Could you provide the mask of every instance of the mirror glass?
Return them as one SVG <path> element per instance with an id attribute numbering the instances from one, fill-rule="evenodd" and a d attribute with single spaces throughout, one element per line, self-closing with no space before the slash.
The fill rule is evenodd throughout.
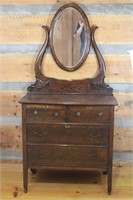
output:
<path id="1" fill-rule="evenodd" d="M 58 15 L 58 19 L 57 17 L 53 30 L 53 43 L 54 53 L 61 64 L 62 65 L 70 71 L 81 61 L 83 56 L 84 56 L 87 46 L 87 29 L 86 24 L 80 12 L 74 8 L 70 7 L 65 9 Z"/>

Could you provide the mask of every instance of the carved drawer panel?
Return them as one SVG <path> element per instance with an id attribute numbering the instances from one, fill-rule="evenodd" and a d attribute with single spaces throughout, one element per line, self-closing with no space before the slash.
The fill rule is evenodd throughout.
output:
<path id="1" fill-rule="evenodd" d="M 78 123 L 82 122 L 86 123 L 84 122 L 91 123 L 109 123 L 109 117 L 110 107 L 108 106 L 70 106 L 69 109 L 69 116 L 68 120 L 71 122 L 78 122 Z"/>
<path id="2" fill-rule="evenodd" d="M 44 124 L 37 123 L 33 124 L 27 124 L 27 141 L 31 143 L 43 143 L 62 144 L 81 144 L 100 145 L 107 146 L 108 144 L 108 135 L 109 127 L 107 126 L 96 126 L 96 127 L 84 125 L 80 126 L 81 125 L 64 124 L 58 125 L 60 124 Z"/>
<path id="3" fill-rule="evenodd" d="M 65 106 L 61 106 L 47 105 L 28 105 L 27 108 L 27 122 L 65 122 L 66 118 L 66 111 Z"/>
<path id="4" fill-rule="evenodd" d="M 28 157 L 29 167 L 32 166 L 41 166 L 39 165 L 48 166 L 72 166 L 85 167 L 92 168 L 90 167 L 100 168 L 98 167 L 106 168 L 107 166 L 107 148 L 89 148 L 86 146 L 72 146 L 46 145 L 36 145 L 34 146 L 28 146 Z"/>

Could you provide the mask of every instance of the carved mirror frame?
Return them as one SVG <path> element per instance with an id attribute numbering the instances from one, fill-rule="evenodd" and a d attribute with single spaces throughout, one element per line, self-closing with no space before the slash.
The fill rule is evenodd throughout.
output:
<path id="1" fill-rule="evenodd" d="M 95 30 L 99 27 L 95 25 L 93 25 L 90 27 L 88 19 L 84 11 L 75 3 L 69 3 L 64 5 L 56 12 L 56 13 L 53 18 L 50 28 L 47 26 L 42 26 L 46 33 L 46 37 L 41 49 L 36 59 L 35 64 L 34 71 L 35 69 L 35 76 L 36 80 L 34 84 L 32 84 L 26 89 L 30 92 L 41 93 L 51 93 L 55 94 L 59 93 L 64 94 L 62 93 L 73 94 L 77 93 L 102 94 L 112 94 L 113 89 L 108 86 L 110 85 L 105 84 L 104 80 L 105 78 L 105 74 L 106 68 L 104 60 L 96 43 L 94 36 Z M 90 30 L 90 35 L 87 39 L 87 43 L 84 55 L 82 59 L 80 61 L 76 66 L 74 66 L 72 70 L 68 70 L 61 64 L 57 58 L 53 49 L 53 41 L 52 37 L 53 33 L 54 25 L 56 22 L 60 13 L 64 11 L 64 9 L 68 8 L 72 8 L 76 9 L 80 13 L 84 20 L 86 24 L 87 29 L 88 33 Z M 97 75 L 93 78 L 83 79 L 85 80 L 70 81 L 60 80 L 52 78 L 46 77 L 42 72 L 42 64 L 43 58 L 47 48 L 50 47 L 51 53 L 54 59 L 58 66 L 66 71 L 73 71 L 77 69 L 79 69 L 88 57 L 90 46 L 92 46 L 96 56 L 98 64 L 98 71 Z M 69 89 L 67 88 L 72 87 Z"/>
<path id="2" fill-rule="evenodd" d="M 67 4 L 61 7 L 56 13 L 51 23 L 49 37 L 49 41 L 51 53 L 55 61 L 60 68 L 66 71 L 70 71 L 71 72 L 76 70 L 80 68 L 83 64 L 87 58 L 89 53 L 91 40 L 90 31 L 90 27 L 88 19 L 84 12 L 77 4 L 73 3 L 68 3 L 70 4 Z M 86 40 L 86 44 L 85 49 L 83 55 L 79 61 L 76 65 L 70 68 L 66 67 L 60 62 L 56 55 L 56 53 L 54 49 L 54 45 L 53 38 L 54 31 L 56 24 L 59 19 L 60 16 L 63 15 L 63 12 L 67 11 L 68 8 L 72 8 L 76 10 L 80 14 L 84 21 L 87 35 Z"/>

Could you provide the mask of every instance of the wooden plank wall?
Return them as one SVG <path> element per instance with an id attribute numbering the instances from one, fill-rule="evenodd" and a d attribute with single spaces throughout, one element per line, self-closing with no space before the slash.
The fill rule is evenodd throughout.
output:
<path id="1" fill-rule="evenodd" d="M 26 88 L 30 83 L 35 81 L 34 76 L 34 62 L 41 45 L 44 41 L 45 35 L 41 27 L 43 25 L 50 25 L 51 20 L 55 12 L 62 4 L 68 2 L 65 0 L 5 0 L 0 0 L 0 32 L 2 33 L 0 43 L 0 114 L 0 121 L 1 139 L 0 143 L 2 152 L 2 159 L 21 159 L 21 153 L 22 147 L 21 140 L 22 136 L 21 127 L 21 108 L 18 101 L 26 92 Z M 114 88 L 115 94 L 119 104 L 116 109 L 115 120 L 114 151 L 123 153 L 133 151 L 133 69 L 128 51 L 133 49 L 133 0 L 79 0 L 75 2 L 80 4 L 85 11 L 90 21 L 90 25 L 97 24 L 99 28 L 96 33 L 96 40 L 105 60 L 107 67 L 107 75 L 106 82 L 108 83 Z M 91 76 L 95 73 L 97 66 L 95 56 L 92 52 L 83 67 L 78 71 L 71 73 L 62 71 L 61 69 L 57 67 L 49 53 L 48 52 L 43 62 L 45 67 L 44 72 L 47 76 L 72 80 L 70 79 L 85 78 Z"/>

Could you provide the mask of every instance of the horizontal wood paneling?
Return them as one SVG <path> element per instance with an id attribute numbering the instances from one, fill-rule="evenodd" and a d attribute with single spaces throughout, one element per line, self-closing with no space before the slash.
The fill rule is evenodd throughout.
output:
<path id="1" fill-rule="evenodd" d="M 35 83 L 33 82 L 0 82 L 0 90 L 3 91 L 27 91 L 27 87 L 28 87 L 32 84 L 30 83 Z M 126 93 L 133 93 L 133 83 L 110 83 L 108 84 L 112 87 L 114 92 L 119 93 L 123 92 Z"/>
<path id="2" fill-rule="evenodd" d="M 17 54 L 33 54 L 38 53 L 41 48 L 42 44 L 1 44 L 0 47 L 0 54 Z M 108 55 L 129 55 L 129 49 L 130 51 L 133 47 L 133 45 L 131 44 L 98 44 L 98 47 L 103 55 L 107 54 Z M 90 54 L 93 54 L 94 56 L 94 52 L 92 48 L 90 48 Z M 49 53 L 50 53 L 50 49 L 48 48 L 46 52 Z"/>
<path id="3" fill-rule="evenodd" d="M 2 150 L 6 149 L 15 150 L 17 151 L 22 150 L 22 130 L 21 126 L 0 126 L 1 134 L 0 148 L 4 149 Z"/>
<path id="4" fill-rule="evenodd" d="M 53 4 L 73 2 L 73 0 L 49 0 L 50 1 L 42 0 L 38 0 L 40 1 L 36 0 L 5 0 L 7 1 L 3 0 L 0 0 L 0 4 Z M 133 3 L 133 0 L 81 0 L 83 1 L 79 0 L 76 0 L 76 3 L 83 3 L 81 4 L 88 3 L 104 3 L 106 4 L 111 3 L 115 4 L 120 3 Z"/>
<path id="5" fill-rule="evenodd" d="M 122 162 L 123 164 L 127 166 L 131 166 L 133 162 L 132 152 L 116 152 L 116 150 L 113 154 L 113 166 L 114 164 L 116 168 L 116 163 L 121 163 L 119 166 L 120 168 L 123 166 L 121 166 Z M 3 150 L 1 152 L 2 163 L 8 162 L 11 163 L 18 163 L 18 162 L 22 163 L 22 151 L 20 150 L 21 151 L 17 150 L 19 151 Z"/>
<path id="6" fill-rule="evenodd" d="M 28 4 L 30 5 L 18 5 L 14 4 L 16 5 L 0 5 L 0 14 L 1 15 L 6 16 L 4 15 L 15 16 L 13 15 L 22 16 L 35 16 L 54 15 L 58 8 L 62 6 L 64 4 L 58 5 L 60 4 L 43 4 L 39 5 L 39 4 L 34 5 Z M 116 4 L 96 4 L 88 3 L 90 4 L 84 3 L 85 4 L 80 3 L 82 4 L 78 4 L 83 9 L 87 16 L 88 15 L 116 15 L 117 12 L 117 15 L 132 15 L 133 13 L 133 9 L 132 11 L 133 4 L 124 3 L 124 7 L 122 3 Z"/>
<path id="7" fill-rule="evenodd" d="M 115 93 L 114 95 L 116 98 L 118 102 L 118 106 L 115 109 L 115 117 L 120 119 L 125 118 L 129 118 L 133 119 L 133 93 L 126 93 L 128 94 L 122 93 Z"/>
<path id="8" fill-rule="evenodd" d="M 22 97 L 23 95 L 24 97 L 25 92 L 17 91 L 0 91 L 0 116 L 21 116 L 21 107 L 19 103 L 18 102 Z M 118 106 L 115 109 L 115 118 L 120 119 L 132 119 L 133 117 L 133 93 L 116 93 L 114 94 L 118 102 Z"/>
<path id="9" fill-rule="evenodd" d="M 114 131 L 114 151 L 133 151 L 133 128 L 115 128 Z"/>
<path id="10" fill-rule="evenodd" d="M 0 42 L 2 44 L 38 44 L 43 43 L 44 39 L 44 32 L 41 27 L 43 25 L 50 25 L 51 20 L 53 16 L 4 16 L 0 16 L 0 22 L 1 26 L 0 29 L 2 32 L 2 36 Z M 127 15 L 119 16 L 114 16 L 116 15 L 108 16 L 93 15 L 89 16 L 90 25 L 96 24 L 100 27 L 96 34 L 96 40 L 98 44 L 128 44 L 133 43 L 133 39 L 132 35 L 133 31 L 133 16 L 125 16 Z"/>
<path id="11" fill-rule="evenodd" d="M 10 152 L 16 152 L 19 158 L 22 150 L 22 146 L 21 113 L 21 106 L 18 102 L 19 100 L 26 92 L 27 85 L 35 81 L 34 74 L 34 61 L 42 43 L 44 42 L 45 34 L 41 26 L 44 25 L 50 25 L 53 16 L 60 4 L 69 2 L 66 0 L 51 0 L 47 1 L 43 0 L 0 0 L 0 31 L 2 32 L 2 36 L 0 40 L 1 47 L 0 48 L 0 89 L 3 89 L 0 92 L 0 134 L 1 141 L 0 145 L 5 153 L 5 157 L 15 159 Z M 118 105 L 115 109 L 115 122 L 114 145 L 114 150 L 122 152 L 125 151 L 133 151 L 133 72 L 131 68 L 131 63 L 128 50 L 132 49 L 133 41 L 133 0 L 77 0 L 76 3 L 79 3 L 85 10 L 88 15 L 90 25 L 96 24 L 100 27 L 96 32 L 96 39 L 105 60 L 107 66 L 106 81 L 114 86 L 116 92 L 115 95 L 118 101 Z M 64 77 L 69 80 L 72 79 L 87 78 L 95 73 L 97 65 L 95 57 L 93 53 L 89 56 L 87 61 L 84 66 L 76 72 L 71 73 L 65 72 L 58 68 L 49 53 L 48 53 L 44 59 L 43 66 L 45 65 L 44 72 L 47 76 L 64 79 Z M 7 156 L 6 151 L 10 151 Z"/>
<path id="12" fill-rule="evenodd" d="M 36 56 L 37 55 L 31 55 L 26 54 L 28 55 L 0 55 L 0 63 L 3 63 L 0 67 L 1 78 L 1 82 L 17 82 L 25 80 L 25 82 L 33 82 L 35 81 L 34 68 L 34 64 Z M 94 76 L 97 69 L 97 61 L 95 55 L 89 55 L 89 56 L 86 62 L 83 67 L 82 67 L 78 70 L 72 73 L 70 72 L 66 72 L 59 68 L 55 63 L 51 55 L 47 54 L 44 59 L 43 66 L 43 70 L 45 75 L 49 77 L 54 77 L 54 78 L 70 80 L 75 79 L 81 79 L 85 78 L 92 77 Z M 129 55 L 104 55 L 105 62 L 107 67 L 106 70 L 106 81 L 110 83 L 133 83 L 133 73 L 131 65 L 131 63 Z M 5 67 L 2 66 L 7 66 Z"/>
<path id="13" fill-rule="evenodd" d="M 26 92 L 18 91 L 17 92 L 13 91 L 6 91 L 8 92 L 4 91 L 2 92 L 1 90 L 0 92 L 0 116 L 4 118 L 5 117 L 15 116 L 13 117 L 21 116 L 22 111 L 21 110 L 21 106 L 18 101 L 26 94 Z"/>
<path id="14" fill-rule="evenodd" d="M 0 146 L 3 150 L 7 150 L 18 151 L 22 150 L 22 131 L 21 126 L 0 126 L 1 133 L 1 137 Z M 114 151 L 133 151 L 133 128 L 116 128 L 115 126 L 114 135 Z"/>

